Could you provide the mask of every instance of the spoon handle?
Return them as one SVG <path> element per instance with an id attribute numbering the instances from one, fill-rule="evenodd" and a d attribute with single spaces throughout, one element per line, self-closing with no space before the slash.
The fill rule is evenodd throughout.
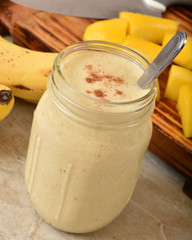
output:
<path id="1" fill-rule="evenodd" d="M 165 46 L 157 56 L 154 60 L 144 72 L 142 76 L 139 78 L 138 83 L 141 88 L 144 88 L 149 87 L 149 86 L 154 79 L 160 75 L 163 71 L 173 60 L 179 53 L 182 49 L 184 46 L 186 42 L 187 36 L 186 32 L 182 31 L 180 31 L 171 38 L 171 39 Z"/>

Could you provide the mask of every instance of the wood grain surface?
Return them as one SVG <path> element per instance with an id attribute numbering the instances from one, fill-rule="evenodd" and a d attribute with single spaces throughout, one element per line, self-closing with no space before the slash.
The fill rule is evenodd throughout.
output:
<path id="1" fill-rule="evenodd" d="M 69 45 L 73 43 L 81 41 L 86 27 L 91 23 L 95 21 L 94 19 L 89 19 L 69 16 L 59 15 L 52 13 L 42 12 L 38 12 L 26 18 L 19 21 L 15 24 L 14 41 L 15 43 L 35 50 L 46 51 L 59 52 Z"/>
<path id="2" fill-rule="evenodd" d="M 3 35 L 7 33 L 8 32 L 12 35 L 14 34 L 14 30 L 15 24 L 19 19 L 27 18 L 25 17 L 29 16 L 38 11 L 38 10 L 22 6 L 13 2 L 6 0 L 0 0 L 0 34 Z M 6 32 L 5 30 L 6 28 Z"/>
<path id="3" fill-rule="evenodd" d="M 38 11 L 34 11 L 32 14 L 28 14 L 22 18 L 20 17 L 14 24 L 14 32 L 13 30 L 14 41 L 16 44 L 36 50 L 58 52 L 65 48 L 68 45 L 82 40 L 83 34 L 85 29 L 88 25 L 97 20 L 67 16 Z M 169 67 L 160 75 L 159 80 L 161 92 L 161 100 L 157 102 L 152 116 L 153 124 L 153 133 L 149 149 L 161 158 L 181 171 L 191 180 L 192 175 L 192 138 L 185 138 L 183 134 L 180 117 L 177 112 L 176 107 L 176 103 L 168 99 L 164 98 L 164 93 L 167 81 L 169 71 Z M 192 36 L 192 6 L 176 5 L 171 5 L 166 11 L 163 17 L 175 20 L 179 22 L 179 30 L 185 30 L 189 36 Z M 10 11 L 14 12 L 12 7 Z M 1 14 L 0 16 L 0 22 L 1 20 Z"/>

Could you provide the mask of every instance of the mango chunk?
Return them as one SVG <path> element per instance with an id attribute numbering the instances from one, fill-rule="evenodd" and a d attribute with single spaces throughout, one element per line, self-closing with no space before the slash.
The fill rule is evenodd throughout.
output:
<path id="1" fill-rule="evenodd" d="M 178 99 L 177 106 L 178 111 L 181 116 L 182 128 L 183 128 L 184 136 L 188 138 L 191 137 L 192 137 L 192 85 L 184 85 L 180 87 L 179 95 Z"/>
<path id="2" fill-rule="evenodd" d="M 130 22 L 132 14 L 134 17 L 135 13 L 131 12 L 121 11 L 123 12 L 119 12 L 119 18 L 121 18 L 122 20 L 122 18 L 127 20 L 127 22 Z"/>
<path id="3" fill-rule="evenodd" d="M 182 85 L 192 85 L 192 71 L 189 70 L 182 67 L 176 65 L 172 65 L 170 70 L 169 72 L 167 85 L 165 91 L 165 97 L 166 97 L 174 101 L 177 101 L 179 93 L 179 90 Z"/>
<path id="4" fill-rule="evenodd" d="M 150 54 L 141 50 L 130 46 L 125 46 L 128 47 L 130 49 L 131 49 L 139 54 L 146 59 L 149 63 L 152 62 L 152 58 Z"/>
<path id="5" fill-rule="evenodd" d="M 148 58 L 147 60 L 151 63 L 161 50 L 163 48 L 159 45 L 154 43 L 143 39 L 138 37 L 128 35 L 125 40 L 126 41 L 122 42 L 122 45 L 132 48 L 134 48 L 146 53 L 149 55 L 150 55 L 150 62 Z"/>
<path id="6" fill-rule="evenodd" d="M 178 55 L 173 61 L 175 63 L 190 70 L 192 70 L 192 37 L 187 37 L 187 39 L 186 43 L 184 47 Z M 168 41 L 173 37 L 173 34 L 170 34 L 168 33 L 164 35 L 164 37 L 162 45 L 165 46 Z"/>
<path id="7" fill-rule="evenodd" d="M 129 34 L 129 29 L 131 18 L 131 16 L 135 14 L 136 13 L 128 12 L 119 12 L 119 18 L 121 19 L 125 19 L 126 20 L 128 24 L 127 29 L 127 34 Z"/>
<path id="8" fill-rule="evenodd" d="M 95 22 L 91 24 L 86 28 L 83 38 L 84 41 L 89 40 L 98 40 L 107 41 L 115 43 L 120 44 L 124 41 L 126 37 L 127 27 L 127 21 L 124 19 L 117 18 L 115 19 L 111 19 Z"/>
<path id="9" fill-rule="evenodd" d="M 161 45 L 165 34 L 168 33 L 174 34 L 176 33 L 178 28 L 178 24 L 176 21 L 168 19 L 145 15 L 137 13 L 124 12 L 120 12 L 119 14 L 119 18 L 127 20 L 129 26 L 128 29 L 128 34 L 134 36 L 139 37 L 144 39 Z"/>

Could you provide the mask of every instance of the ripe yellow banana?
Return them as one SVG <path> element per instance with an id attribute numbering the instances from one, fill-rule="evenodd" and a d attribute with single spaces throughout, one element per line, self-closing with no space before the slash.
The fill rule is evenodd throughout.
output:
<path id="1" fill-rule="evenodd" d="M 58 53 L 49 53 L 36 51 L 27 49 L 19 46 L 6 40 L 0 36 L 0 84 L 3 84 L 11 88 L 14 96 L 18 97 L 31 102 L 37 103 L 44 92 L 46 90 L 48 77 L 51 72 L 54 60 Z"/>
<path id="2" fill-rule="evenodd" d="M 4 85 L 0 85 L 0 121 L 4 119 L 11 111 L 14 105 L 14 97 L 12 93 L 11 89 Z"/>

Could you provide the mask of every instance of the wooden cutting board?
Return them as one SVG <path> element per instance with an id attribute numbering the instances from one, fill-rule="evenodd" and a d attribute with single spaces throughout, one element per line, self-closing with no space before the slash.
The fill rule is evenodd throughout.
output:
<path id="1" fill-rule="evenodd" d="M 24 17 L 20 17 L 12 24 L 14 40 L 15 43 L 28 48 L 36 50 L 58 52 L 65 48 L 68 45 L 82 40 L 83 35 L 85 28 L 96 20 L 90 19 L 67 16 L 38 11 L 30 12 L 26 12 Z M 192 138 L 188 139 L 184 137 L 182 129 L 180 117 L 177 112 L 175 105 L 175 103 L 163 97 L 167 81 L 169 71 L 168 67 L 161 75 L 159 78 L 161 93 L 161 100 L 157 102 L 152 116 L 153 124 L 153 133 L 149 149 L 158 156 L 178 169 L 187 176 L 187 180 L 183 190 L 192 191 L 192 188 L 190 184 L 192 177 Z M 170 6 L 164 14 L 165 18 L 173 19 L 179 22 L 179 30 L 185 30 L 188 35 L 192 35 L 192 6 L 173 5 L 175 6 Z M 12 15 L 18 15 L 18 13 L 13 11 L 13 3 L 10 3 L 12 7 Z M 0 22 L 2 13 L 0 9 Z"/>

